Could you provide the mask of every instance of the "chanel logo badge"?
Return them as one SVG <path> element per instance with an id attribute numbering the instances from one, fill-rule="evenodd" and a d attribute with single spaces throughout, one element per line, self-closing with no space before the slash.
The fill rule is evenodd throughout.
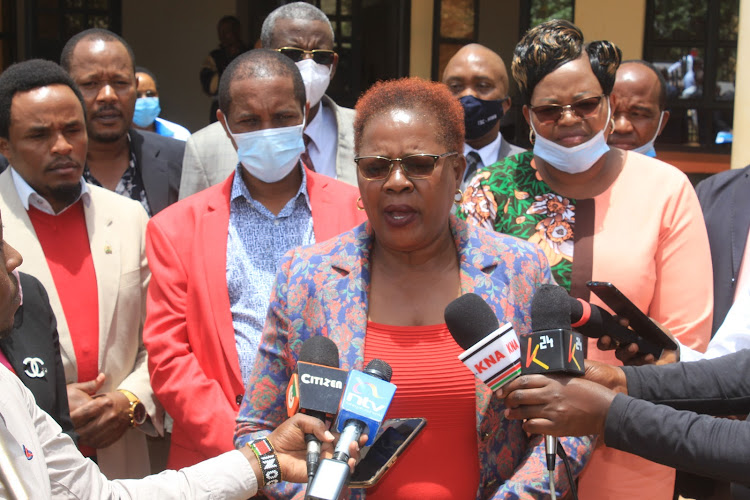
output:
<path id="1" fill-rule="evenodd" d="M 23 364 L 25 368 L 26 375 L 32 378 L 43 378 L 47 372 L 47 368 L 44 364 L 43 360 L 39 358 L 35 357 L 28 357 L 23 360 Z"/>

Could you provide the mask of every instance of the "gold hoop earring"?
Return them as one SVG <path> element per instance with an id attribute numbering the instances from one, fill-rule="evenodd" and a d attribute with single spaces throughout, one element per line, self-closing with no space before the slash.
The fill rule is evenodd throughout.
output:
<path id="1" fill-rule="evenodd" d="M 532 128 L 529 131 L 529 141 L 531 145 L 534 145 L 535 141 L 535 134 Z"/>
<path id="2" fill-rule="evenodd" d="M 356 204 L 356 208 L 360 211 L 364 211 L 365 208 L 364 207 L 362 203 L 362 199 L 360 195 L 357 200 L 355 204 Z"/>
<path id="3" fill-rule="evenodd" d="M 614 133 L 615 127 L 615 122 L 613 118 L 610 118 L 611 129 L 612 129 L 610 133 Z"/>
<path id="4" fill-rule="evenodd" d="M 463 198 L 463 193 L 461 189 L 457 189 L 455 194 L 454 195 L 454 204 L 458 206 L 460 206 L 461 203 Z"/>

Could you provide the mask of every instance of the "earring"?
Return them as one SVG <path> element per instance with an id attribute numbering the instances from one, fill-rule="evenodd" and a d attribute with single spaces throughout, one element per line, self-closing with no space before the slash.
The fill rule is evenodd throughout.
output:
<path id="1" fill-rule="evenodd" d="M 534 145 L 535 141 L 535 134 L 532 128 L 529 131 L 529 141 L 531 145 Z"/>
<path id="2" fill-rule="evenodd" d="M 454 195 L 454 204 L 458 205 L 457 206 L 461 204 L 463 198 L 463 194 L 461 190 L 462 189 L 457 189 L 455 194 Z"/>
<path id="3" fill-rule="evenodd" d="M 614 133 L 615 127 L 615 122 L 613 118 L 610 118 L 611 130 L 612 128 L 611 133 Z"/>
<path id="4" fill-rule="evenodd" d="M 364 209 L 365 209 L 363 205 L 361 195 L 357 200 L 356 202 L 356 206 L 359 211 L 364 211 Z"/>

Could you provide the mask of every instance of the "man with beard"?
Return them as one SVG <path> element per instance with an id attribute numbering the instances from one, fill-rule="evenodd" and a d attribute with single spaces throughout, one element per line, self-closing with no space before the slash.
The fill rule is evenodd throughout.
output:
<path id="1" fill-rule="evenodd" d="M 470 181 L 476 171 L 509 156 L 524 152 L 523 149 L 506 141 L 499 132 L 500 122 L 503 115 L 511 107 L 511 99 L 508 94 L 509 88 L 509 80 L 505 64 L 498 54 L 488 48 L 478 44 L 470 44 L 461 48 L 449 61 L 443 73 L 442 81 L 462 104 L 465 114 L 465 143 L 463 152 L 467 161 L 462 188 Z"/>
<path id="2" fill-rule="evenodd" d="M 278 51 L 292 60 L 298 66 L 304 82 L 309 111 L 304 120 L 305 128 L 304 138 L 306 149 L 301 158 L 310 170 L 356 186 L 356 169 L 353 162 L 353 128 L 354 110 L 337 105 L 325 92 L 336 71 L 339 56 L 334 51 L 334 33 L 330 21 L 320 9 L 305 2 L 295 2 L 276 8 L 263 22 L 261 37 L 261 47 Z M 179 194 L 181 199 L 222 181 L 238 166 L 238 156 L 220 123 L 215 123 L 193 134 L 186 143 L 182 180 Z"/>
<path id="3" fill-rule="evenodd" d="M 86 183 L 82 179 L 87 150 L 87 135 L 83 97 L 69 75 L 56 64 L 48 61 L 32 60 L 11 66 L 0 75 L 0 152 L 8 158 L 10 165 L 0 176 L 0 206 L 9 242 L 29 259 L 21 270 L 38 278 L 47 290 L 57 322 L 71 418 L 86 454 L 97 459 L 102 471 L 110 478 L 142 477 L 150 471 L 144 432 L 156 434 L 161 428 L 161 413 L 148 381 L 147 356 L 141 337 L 149 272 L 146 264 L 144 235 L 148 216 L 138 202 Z"/>
<path id="4" fill-rule="evenodd" d="M 150 217 L 177 200 L 184 152 L 184 142 L 143 131 L 134 130 L 131 126 L 136 99 L 135 57 L 127 42 L 115 34 L 103 29 L 89 29 L 74 36 L 66 43 L 61 56 L 61 65 L 68 72 L 80 89 L 86 106 L 86 121 L 89 143 L 84 179 L 90 183 L 103 187 L 140 202 Z"/>

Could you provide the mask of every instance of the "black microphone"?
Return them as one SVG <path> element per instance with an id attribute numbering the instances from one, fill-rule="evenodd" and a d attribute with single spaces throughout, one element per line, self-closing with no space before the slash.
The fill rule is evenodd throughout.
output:
<path id="1" fill-rule="evenodd" d="M 634 343 L 638 345 L 639 351 L 644 354 L 652 354 L 658 359 L 662 351 L 660 347 L 645 339 L 632 330 L 622 325 L 606 310 L 594 304 L 568 296 L 571 312 L 570 318 L 574 328 L 584 335 L 590 338 L 599 338 L 604 335 L 608 335 L 620 345 Z"/>
<path id="2" fill-rule="evenodd" d="M 583 354 L 583 340 L 580 334 L 572 331 L 570 297 L 565 289 L 556 285 L 543 284 L 537 290 L 532 300 L 531 313 L 532 333 L 522 339 L 522 374 L 540 374 L 563 373 L 579 376 L 585 373 Z M 544 435 L 545 451 L 552 498 L 556 498 L 554 479 L 555 460 L 557 441 L 556 437 Z"/>
<path id="3" fill-rule="evenodd" d="M 392 369 L 384 360 L 372 359 L 363 372 L 352 370 L 349 375 L 338 413 L 336 428 L 341 434 L 335 448 L 333 458 L 323 460 L 308 489 L 307 498 L 317 500 L 337 500 L 349 480 L 350 472 L 348 464 L 350 443 L 359 441 L 360 436 L 366 431 L 368 435 L 368 445 L 372 444 L 389 407 L 396 389 L 395 385 L 390 383 Z"/>
<path id="4" fill-rule="evenodd" d="M 339 350 L 333 341 L 326 337 L 320 336 L 315 336 L 307 339 L 301 347 L 298 363 L 287 387 L 287 412 L 289 417 L 300 412 L 313 416 L 325 422 L 336 414 L 346 378 L 347 372 L 339 368 Z M 312 478 L 316 472 L 321 451 L 321 442 L 312 434 L 306 434 L 305 438 L 307 445 L 307 465 L 308 477 Z"/>
<path id="5" fill-rule="evenodd" d="M 494 392 L 519 375 L 521 371 L 519 340 L 511 324 L 507 323 L 501 327 L 491 307 L 479 296 L 473 293 L 467 293 L 449 303 L 444 312 L 445 322 L 454 340 L 464 351 L 459 358 L 474 374 Z"/>

